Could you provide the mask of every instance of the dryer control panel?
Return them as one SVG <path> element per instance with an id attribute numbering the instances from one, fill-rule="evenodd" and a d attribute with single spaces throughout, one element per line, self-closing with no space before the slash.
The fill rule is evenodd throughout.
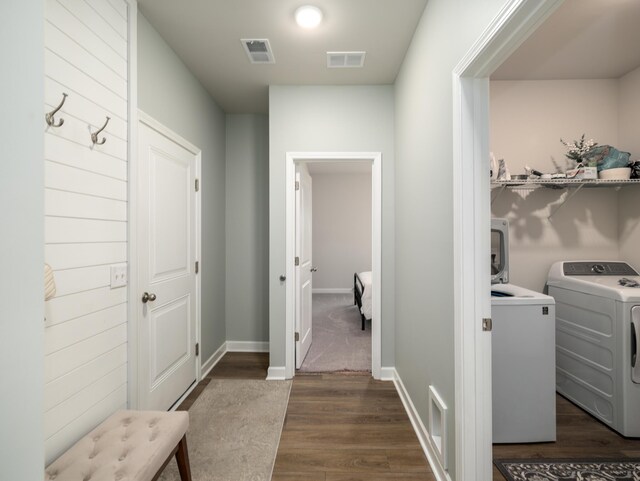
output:
<path id="1" fill-rule="evenodd" d="M 563 272 L 565 276 L 636 276 L 639 274 L 630 266 L 624 262 L 614 262 L 605 261 L 601 262 L 563 262 Z"/>

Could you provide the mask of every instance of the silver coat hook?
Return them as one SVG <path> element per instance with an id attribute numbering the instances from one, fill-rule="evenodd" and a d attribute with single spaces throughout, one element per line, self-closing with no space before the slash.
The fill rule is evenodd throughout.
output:
<path id="1" fill-rule="evenodd" d="M 54 115 L 61 109 L 65 102 L 68 95 L 66 93 L 62 93 L 63 97 L 59 105 L 53 110 L 45 115 L 45 120 L 48 125 L 56 128 L 62 126 L 64 122 L 64 118 L 60 118 L 56 124 L 55 120 Z"/>
<path id="2" fill-rule="evenodd" d="M 103 137 L 101 141 L 98 141 L 98 136 L 106 127 L 111 117 L 107 116 L 104 124 L 100 129 L 93 133 L 91 133 L 91 139 L 93 144 L 96 145 L 102 145 L 106 142 L 106 138 Z"/>

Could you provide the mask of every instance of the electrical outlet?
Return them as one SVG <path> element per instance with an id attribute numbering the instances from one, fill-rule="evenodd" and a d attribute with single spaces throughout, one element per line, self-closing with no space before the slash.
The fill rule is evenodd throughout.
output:
<path id="1" fill-rule="evenodd" d="M 127 285 L 127 263 L 123 264 L 119 264 L 110 266 L 110 275 L 111 279 L 110 286 L 112 289 L 115 288 L 122 287 Z"/>

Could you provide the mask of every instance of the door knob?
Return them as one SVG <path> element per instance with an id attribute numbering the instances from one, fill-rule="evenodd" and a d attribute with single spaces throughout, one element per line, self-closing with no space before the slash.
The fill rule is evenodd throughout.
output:
<path id="1" fill-rule="evenodd" d="M 152 301 L 152 302 L 156 300 L 156 295 L 152 293 L 150 295 L 148 292 L 144 292 L 144 293 L 141 300 L 142 300 L 143 303 L 147 303 L 148 301 Z"/>
<path id="2" fill-rule="evenodd" d="M 317 267 L 312 267 L 310 270 L 312 273 L 317 271 L 318 270 Z"/>

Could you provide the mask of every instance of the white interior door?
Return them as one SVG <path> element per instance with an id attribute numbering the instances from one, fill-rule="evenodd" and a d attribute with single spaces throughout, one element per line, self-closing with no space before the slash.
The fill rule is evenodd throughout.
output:
<path id="1" fill-rule="evenodd" d="M 300 368 L 308 352 L 312 342 L 312 275 L 314 270 L 312 262 L 312 179 L 305 164 L 298 164 L 296 168 L 296 265 L 295 270 L 296 288 L 296 369 Z"/>
<path id="2" fill-rule="evenodd" d="M 138 255 L 138 298 L 130 301 L 138 303 L 140 409 L 168 410 L 196 380 L 196 334 L 197 298 L 195 262 L 197 240 L 196 197 L 195 182 L 198 156 L 167 136 L 141 122 L 139 126 L 139 155 L 138 220 L 139 224 Z"/>

